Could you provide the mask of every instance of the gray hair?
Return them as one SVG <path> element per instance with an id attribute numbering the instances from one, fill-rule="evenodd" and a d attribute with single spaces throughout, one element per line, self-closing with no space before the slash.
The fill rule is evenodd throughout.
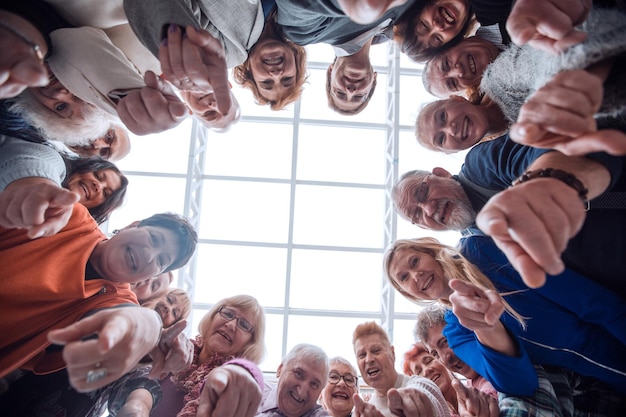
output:
<path id="1" fill-rule="evenodd" d="M 282 363 L 285 368 L 289 367 L 290 363 L 296 359 L 310 359 L 324 368 L 323 374 L 327 376 L 329 373 L 329 362 L 327 354 L 320 347 L 310 344 L 303 343 L 295 346 L 291 349 L 287 355 L 283 358 Z"/>
<path id="2" fill-rule="evenodd" d="M 450 310 L 449 307 L 439 303 L 435 303 L 428 306 L 421 310 L 417 315 L 417 322 L 414 330 L 414 334 L 416 341 L 424 342 L 427 338 L 428 333 L 431 328 L 435 326 L 444 326 L 447 324 L 445 318 L 446 312 Z"/>
<path id="3" fill-rule="evenodd" d="M 391 195 L 395 210 L 401 215 L 403 215 L 398 208 L 400 202 L 401 194 L 399 185 L 406 179 L 411 177 L 415 177 L 419 180 L 424 180 L 422 179 L 431 174 L 431 172 L 423 170 L 414 170 L 403 173 L 400 177 L 398 181 L 393 186 L 391 191 Z"/>
<path id="4" fill-rule="evenodd" d="M 342 364 L 350 368 L 351 372 L 353 373 L 356 378 L 356 388 L 359 392 L 358 375 L 359 374 L 357 370 L 350 361 L 343 357 L 339 356 L 336 356 L 329 359 L 329 368 L 334 364 Z M 330 369 L 329 370 L 330 373 Z"/>

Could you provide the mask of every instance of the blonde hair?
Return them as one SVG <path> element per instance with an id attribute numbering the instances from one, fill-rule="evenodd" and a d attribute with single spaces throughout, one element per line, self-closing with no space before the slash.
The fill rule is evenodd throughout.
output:
<path id="1" fill-rule="evenodd" d="M 252 314 L 255 318 L 253 324 L 254 328 L 250 342 L 244 348 L 242 352 L 236 353 L 236 356 L 244 358 L 256 363 L 260 363 L 265 355 L 266 350 L 265 345 L 265 315 L 263 310 L 256 298 L 248 295 L 238 295 L 219 300 L 201 320 L 198 327 L 199 333 L 204 336 L 208 332 L 215 317 L 218 313 L 219 308 L 225 305 L 237 308 L 247 314 Z"/>
<path id="2" fill-rule="evenodd" d="M 165 298 L 170 295 L 176 296 L 179 300 L 180 304 L 181 312 L 180 317 L 168 326 L 169 327 L 178 322 L 184 320 L 188 318 L 191 312 L 191 300 L 188 293 L 184 290 L 179 288 L 171 288 L 164 294 L 158 297 L 150 299 L 141 304 L 144 307 L 152 309 L 155 309 L 159 301 Z"/>
<path id="3" fill-rule="evenodd" d="M 420 299 L 404 290 L 391 275 L 390 268 L 395 256 L 399 251 L 410 250 L 421 252 L 433 256 L 442 268 L 446 280 L 458 279 L 462 281 L 470 283 L 483 290 L 497 290 L 491 280 L 461 254 L 457 249 L 440 243 L 437 239 L 429 237 L 409 239 L 402 239 L 396 240 L 386 252 L 383 259 L 383 264 L 386 277 L 394 288 L 407 299 L 419 305 L 424 305 L 424 300 Z M 525 318 L 512 308 L 507 301 L 503 299 L 505 311 L 511 315 L 525 328 Z M 442 299 L 428 301 L 438 301 L 447 306 L 451 306 L 449 300 Z M 512 293 L 502 293 L 503 296 Z"/>
<path id="4" fill-rule="evenodd" d="M 357 340 L 363 337 L 371 335 L 378 335 L 388 347 L 391 347 L 391 342 L 386 331 L 379 325 L 373 321 L 361 323 L 355 329 L 353 333 L 353 340 L 352 338 L 353 347 Z"/>

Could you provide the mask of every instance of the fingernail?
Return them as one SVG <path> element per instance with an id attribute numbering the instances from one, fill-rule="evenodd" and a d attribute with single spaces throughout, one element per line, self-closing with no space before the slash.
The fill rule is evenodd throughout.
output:
<path id="1" fill-rule="evenodd" d="M 169 27 L 169 31 L 172 33 L 176 32 L 178 29 L 178 25 L 172 23 Z"/>
<path id="2" fill-rule="evenodd" d="M 162 42 L 161 43 L 162 46 L 167 47 L 168 45 L 168 38 L 163 38 Z"/>
<path id="3" fill-rule="evenodd" d="M 44 230 L 39 230 L 39 231 L 35 233 L 32 237 L 32 239 L 34 239 L 42 237 L 44 234 Z"/>

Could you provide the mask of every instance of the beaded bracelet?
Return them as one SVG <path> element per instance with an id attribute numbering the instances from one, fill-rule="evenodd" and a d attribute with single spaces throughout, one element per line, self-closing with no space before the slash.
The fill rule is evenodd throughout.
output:
<path id="1" fill-rule="evenodd" d="M 576 190 L 583 203 L 587 204 L 587 197 L 588 191 L 583 184 L 577 177 L 570 173 L 562 170 L 551 168 L 547 168 L 543 169 L 539 169 L 531 171 L 528 171 L 515 180 L 512 184 L 513 186 L 537 178 L 554 178 L 561 181 Z"/>
<path id="2" fill-rule="evenodd" d="M 22 33 L 10 26 L 0 21 L 0 28 L 1 28 L 13 34 L 19 38 L 30 47 L 35 54 L 39 60 L 44 61 L 44 55 L 39 45 L 33 42 Z"/>

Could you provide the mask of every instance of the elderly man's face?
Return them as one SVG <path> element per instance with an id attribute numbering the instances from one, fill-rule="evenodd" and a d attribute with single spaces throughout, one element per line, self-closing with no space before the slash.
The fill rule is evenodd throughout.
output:
<path id="1" fill-rule="evenodd" d="M 447 339 L 443 334 L 444 325 L 434 325 L 429 329 L 427 337 L 423 344 L 430 350 L 430 354 L 437 359 L 449 369 L 450 371 L 458 373 L 469 379 L 474 379 L 479 375 L 472 368 L 455 355 L 454 351 L 449 347 Z"/>
<path id="2" fill-rule="evenodd" d="M 62 118 L 69 119 L 78 119 L 82 118 L 83 108 L 91 105 L 72 94 L 64 85 L 60 83 L 56 77 L 51 76 L 49 84 L 43 87 L 32 88 L 32 92 L 34 96 L 39 102 Z"/>
<path id="3" fill-rule="evenodd" d="M 80 146 L 74 146 L 70 147 L 73 151 L 82 156 L 88 157 L 91 156 L 99 156 L 106 160 L 117 161 L 126 156 L 130 150 L 130 142 L 127 130 L 121 126 L 112 126 L 104 136 L 96 139 L 88 145 Z"/>
<path id="4" fill-rule="evenodd" d="M 325 373 L 327 369 L 317 361 L 311 358 L 303 357 L 296 357 L 285 364 L 281 364 L 279 368 L 278 389 L 278 407 L 284 413 L 286 417 L 299 417 L 304 414 L 315 406 L 322 390 L 327 381 L 328 375 Z"/>
<path id="5" fill-rule="evenodd" d="M 395 205 L 398 212 L 402 217 L 423 228 L 433 230 L 462 230 L 468 227 L 474 222 L 476 215 L 467 196 L 460 183 L 453 179 L 448 172 L 440 168 L 436 168 L 433 173 L 425 176 L 410 176 L 398 183 L 398 193 L 396 197 Z"/>
<path id="6" fill-rule="evenodd" d="M 394 386 L 397 376 L 397 372 L 394 367 L 395 355 L 393 347 L 388 345 L 378 334 L 373 334 L 361 337 L 355 341 L 354 348 L 360 372 L 366 383 L 372 387 L 378 392 L 386 393 L 386 391 Z"/>

